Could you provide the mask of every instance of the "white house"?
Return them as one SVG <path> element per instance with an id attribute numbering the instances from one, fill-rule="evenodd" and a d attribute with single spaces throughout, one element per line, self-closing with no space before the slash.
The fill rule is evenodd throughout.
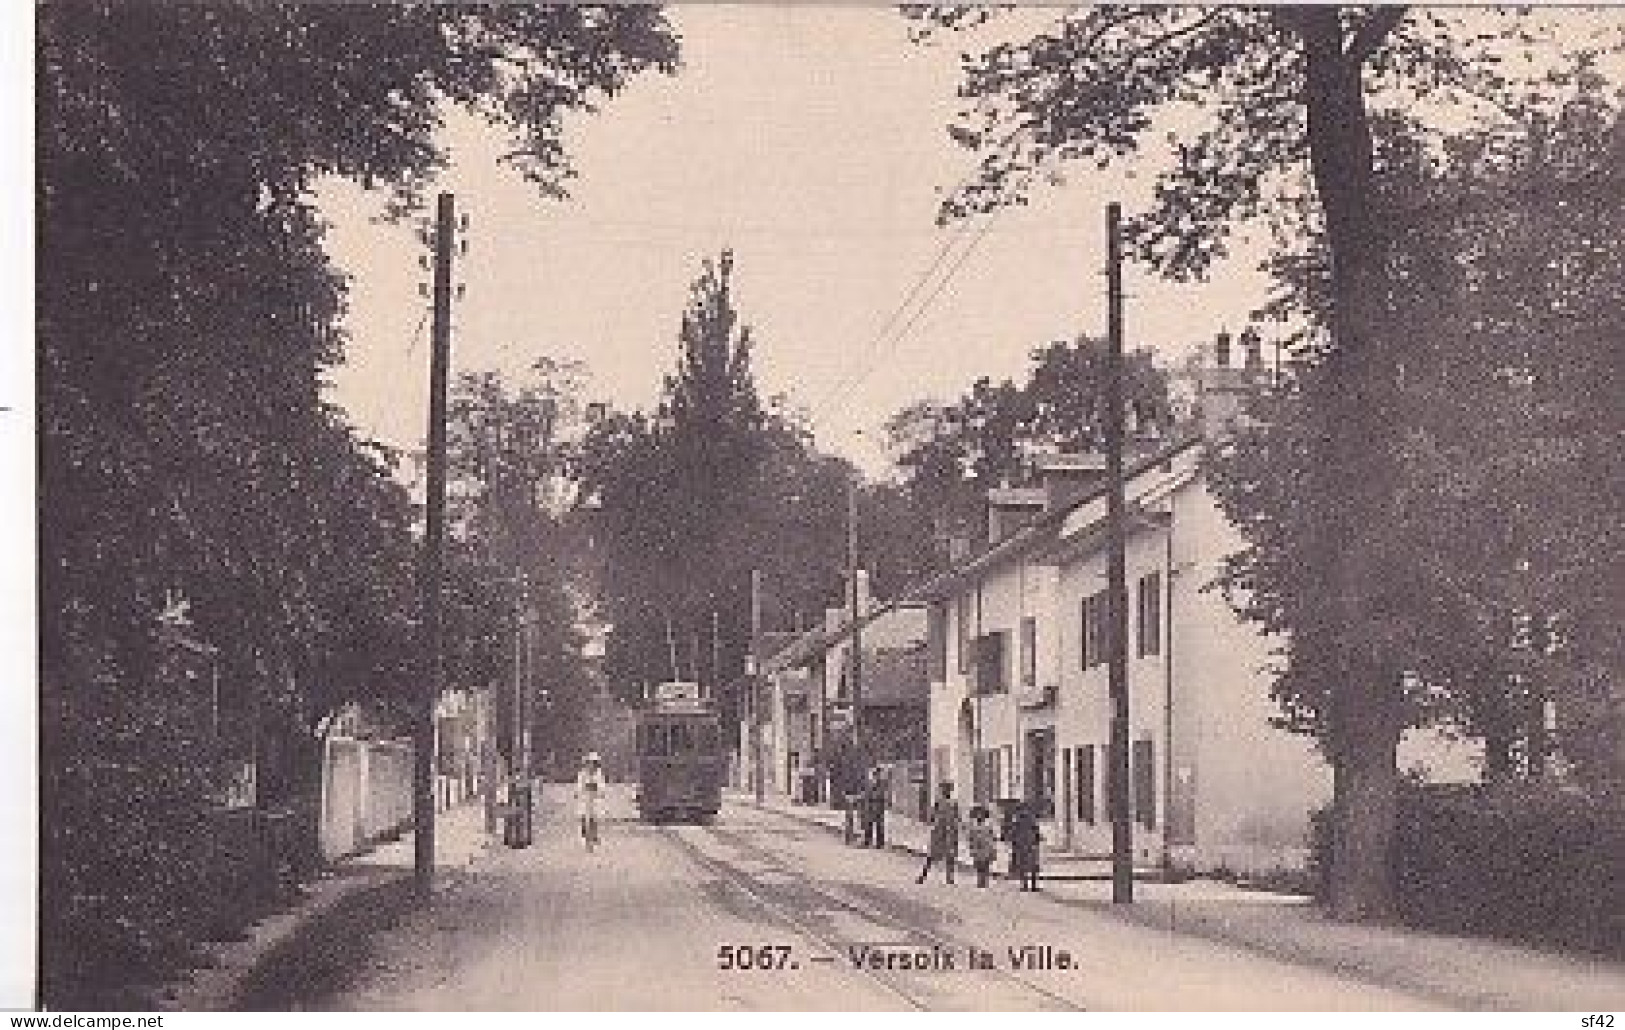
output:
<path id="1" fill-rule="evenodd" d="M 1330 772 L 1309 739 L 1274 728 L 1277 710 L 1269 695 L 1271 646 L 1210 587 L 1224 558 L 1243 544 L 1208 490 L 1200 460 L 1207 443 L 1239 409 L 1239 397 L 1266 374 L 1253 349 L 1244 367 L 1230 367 L 1223 342 L 1219 364 L 1198 377 L 1197 402 L 1203 433 L 1137 447 L 1125 465 L 1130 784 L 1137 863 L 1253 872 L 1302 865 L 1311 811 L 1330 798 Z M 1058 456 L 1039 462 L 1036 487 L 990 491 L 987 547 L 911 593 L 931 604 L 931 776 L 975 801 L 1020 797 L 1038 806 L 1051 846 L 1080 855 L 1107 856 L 1112 841 L 1108 796 L 1110 704 L 1107 682 L 1105 463 L 1096 456 Z"/>

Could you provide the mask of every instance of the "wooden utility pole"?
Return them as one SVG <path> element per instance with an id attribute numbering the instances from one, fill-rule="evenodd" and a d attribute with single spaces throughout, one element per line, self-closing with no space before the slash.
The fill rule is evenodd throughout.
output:
<path id="1" fill-rule="evenodd" d="M 1130 713 L 1126 642 L 1127 620 L 1122 373 L 1123 355 L 1123 314 L 1121 208 L 1115 201 L 1107 206 L 1108 274 L 1108 349 L 1105 383 L 1105 438 L 1108 478 L 1108 573 L 1107 634 L 1109 689 L 1111 704 L 1109 797 L 1111 802 L 1113 903 L 1128 903 L 1133 901 L 1132 820 L 1130 805 L 1129 720 Z"/>
<path id="2" fill-rule="evenodd" d="M 443 689 L 442 604 L 444 561 L 447 446 L 446 416 L 450 353 L 451 271 L 455 225 L 453 194 L 441 193 L 438 197 L 433 243 L 434 253 L 427 464 L 425 537 L 421 584 L 420 648 L 425 678 L 415 734 L 413 807 L 415 884 L 424 897 L 432 892 L 435 857 L 435 798 L 434 785 L 435 711 Z"/>
<path id="3" fill-rule="evenodd" d="M 759 805 L 765 801 L 765 790 L 762 736 L 762 679 L 760 666 L 761 608 L 761 573 L 759 569 L 752 569 L 750 583 L 750 643 L 746 669 L 749 694 L 751 762 L 755 800 Z"/>
<path id="4" fill-rule="evenodd" d="M 855 473 L 848 492 L 848 571 L 851 631 L 850 646 L 850 662 L 851 739 L 854 758 L 863 768 L 866 756 L 863 747 L 862 722 L 862 662 L 860 625 L 862 614 L 860 607 L 859 574 L 857 478 Z"/>

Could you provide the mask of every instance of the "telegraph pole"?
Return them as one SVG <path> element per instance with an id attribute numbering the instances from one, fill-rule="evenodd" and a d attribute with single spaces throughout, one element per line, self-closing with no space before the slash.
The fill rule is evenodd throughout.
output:
<path id="1" fill-rule="evenodd" d="M 859 575 L 857 478 L 855 473 L 848 492 L 848 569 L 851 635 L 850 651 L 851 655 L 850 679 L 851 689 L 851 734 L 854 756 L 860 765 L 864 764 L 862 728 L 862 660 L 861 647 Z"/>
<path id="2" fill-rule="evenodd" d="M 441 594 L 443 586 L 447 455 L 446 422 L 450 348 L 451 271 L 455 225 L 453 194 L 441 193 L 438 197 L 433 243 L 434 250 L 425 536 L 421 590 L 420 652 L 424 658 L 425 680 L 415 735 L 413 808 L 415 881 L 418 892 L 427 897 L 432 891 L 435 856 L 435 798 L 433 776 L 436 707 L 443 688 Z"/>
<path id="3" fill-rule="evenodd" d="M 755 799 L 760 806 L 765 800 L 765 789 L 763 761 L 761 708 L 762 704 L 762 680 L 760 666 L 761 606 L 761 571 L 752 568 L 750 584 L 750 647 L 747 662 L 747 680 L 750 692 L 750 718 L 753 780 Z"/>
<path id="4" fill-rule="evenodd" d="M 1123 355 L 1123 316 L 1121 206 L 1114 202 L 1107 206 L 1108 272 L 1108 351 L 1105 382 L 1105 438 L 1108 478 L 1108 626 L 1109 694 L 1111 702 L 1109 795 L 1111 804 L 1113 903 L 1133 902 L 1132 817 L 1130 810 L 1129 727 L 1130 710 L 1126 642 L 1127 621 L 1122 373 Z"/>

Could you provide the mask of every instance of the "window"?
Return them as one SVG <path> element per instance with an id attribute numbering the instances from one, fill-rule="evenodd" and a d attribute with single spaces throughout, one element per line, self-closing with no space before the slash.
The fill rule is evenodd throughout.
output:
<path id="1" fill-rule="evenodd" d="M 1154 742 L 1149 739 L 1134 741 L 1132 749 L 1132 772 L 1134 792 L 1133 803 L 1135 821 L 1148 829 L 1156 827 L 1156 779 L 1154 759 Z"/>
<path id="2" fill-rule="evenodd" d="M 1008 640 L 1008 630 L 984 634 L 974 640 L 975 665 L 974 690 L 976 694 L 1003 693 L 1009 689 L 1008 665 L 1009 661 Z"/>
<path id="3" fill-rule="evenodd" d="M 1047 819 L 1055 816 L 1055 766 L 1056 750 L 1055 731 L 1050 728 L 1027 730 L 1024 752 L 1025 769 L 1024 784 L 1024 798 L 1033 808 L 1038 817 Z"/>
<path id="4" fill-rule="evenodd" d="M 696 727 L 696 746 L 698 751 L 705 755 L 717 755 L 721 752 L 720 733 L 720 727 L 712 722 L 703 722 Z"/>
<path id="5" fill-rule="evenodd" d="M 1137 645 L 1137 654 L 1140 658 L 1161 654 L 1162 616 L 1162 585 L 1160 572 L 1153 572 L 1139 578 L 1138 584 L 1137 625 L 1136 629 Z"/>
<path id="6" fill-rule="evenodd" d="M 1090 668 L 1093 648 L 1098 646 L 1094 640 L 1093 595 L 1082 597 L 1080 604 L 1079 628 L 1080 650 L 1080 669 L 1086 670 Z"/>
<path id="7" fill-rule="evenodd" d="M 928 678 L 933 685 L 943 684 L 947 677 L 947 611 L 942 604 L 931 604 L 928 609 L 927 634 Z"/>
<path id="8" fill-rule="evenodd" d="M 1061 782 L 1058 798 L 1057 810 L 1069 824 L 1075 817 L 1075 804 L 1074 800 L 1076 789 L 1074 775 L 1075 770 L 1073 748 L 1061 748 L 1058 766 Z"/>
<path id="9" fill-rule="evenodd" d="M 1107 644 L 1109 631 L 1108 608 L 1108 597 L 1104 590 L 1083 598 L 1080 613 L 1080 628 L 1082 645 L 1080 650 L 1081 668 L 1086 670 L 1108 661 Z"/>
<path id="10" fill-rule="evenodd" d="M 973 760 L 973 801 L 977 803 L 986 803 L 1000 796 L 1003 776 L 1000 750 L 995 748 L 977 750 Z"/>
<path id="11" fill-rule="evenodd" d="M 961 675 L 968 674 L 972 667 L 971 653 L 973 645 L 973 596 L 967 593 L 958 597 L 956 615 L 957 661 L 958 670 Z"/>
<path id="12" fill-rule="evenodd" d="M 1093 826 L 1096 821 L 1096 748 L 1092 745 L 1082 745 L 1074 751 L 1076 795 L 1076 816 L 1080 822 Z"/>
<path id="13" fill-rule="evenodd" d="M 693 736 L 689 725 L 682 723 L 674 723 L 669 727 L 670 739 L 670 753 L 674 755 L 685 755 L 693 751 L 694 747 Z"/>
<path id="14" fill-rule="evenodd" d="M 1037 682 L 1036 669 L 1037 665 L 1036 646 L 1036 618 L 1029 616 L 1022 618 L 1020 626 L 1020 646 L 1021 684 L 1026 687 L 1035 687 Z"/>
<path id="15" fill-rule="evenodd" d="M 652 757 L 667 757 L 671 752 L 670 728 L 666 723 L 647 723 L 639 728 L 639 746 L 641 754 Z"/>

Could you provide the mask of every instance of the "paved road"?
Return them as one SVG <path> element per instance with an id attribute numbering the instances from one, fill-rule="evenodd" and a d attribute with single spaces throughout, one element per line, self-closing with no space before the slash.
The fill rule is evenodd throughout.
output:
<path id="1" fill-rule="evenodd" d="M 1006 883 L 981 891 L 967 883 L 915 885 L 913 860 L 904 855 L 847 848 L 827 832 L 781 815 L 732 806 L 711 826 L 648 826 L 634 821 L 626 794 L 612 795 L 602 848 L 589 854 L 571 831 L 559 801 L 546 798 L 537 847 L 520 851 L 496 848 L 429 908 L 410 912 L 345 959 L 346 969 L 320 996 L 301 1000 L 305 1007 L 369 1010 L 977 1010 L 1156 1009 L 1161 1010 L 1426 1009 L 1425 1000 L 1224 946 L 1121 922 L 1055 896 L 1018 894 Z M 780 969 L 723 969 L 719 948 L 764 946 Z M 991 968 L 970 968 L 972 949 L 991 958 Z"/>

